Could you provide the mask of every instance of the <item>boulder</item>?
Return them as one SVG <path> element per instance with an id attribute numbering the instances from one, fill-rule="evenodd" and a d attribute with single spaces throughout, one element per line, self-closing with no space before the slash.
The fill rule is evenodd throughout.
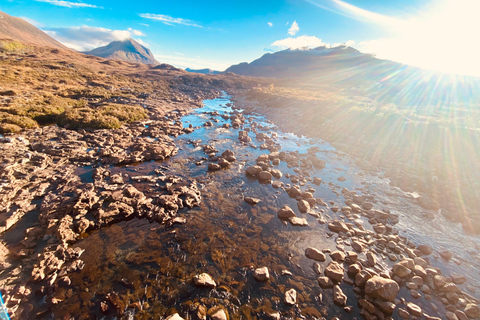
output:
<path id="1" fill-rule="evenodd" d="M 262 282 L 266 281 L 270 278 L 269 271 L 267 267 L 263 267 L 255 269 L 254 274 L 255 279 Z"/>
<path id="2" fill-rule="evenodd" d="M 374 276 L 368 280 L 365 285 L 365 293 L 371 297 L 379 298 L 380 299 L 389 301 L 393 301 L 400 289 L 398 284 L 394 280 L 383 278 L 378 276 Z"/>
<path id="3" fill-rule="evenodd" d="M 340 287 L 341 286 L 335 285 L 333 288 L 333 300 L 336 305 L 343 307 L 346 305 L 347 300 L 347 296 L 345 295 Z"/>
<path id="4" fill-rule="evenodd" d="M 292 209 L 289 206 L 285 205 L 284 207 L 279 210 L 277 214 L 278 218 L 283 220 L 287 220 L 293 217 L 296 217 L 296 215 Z"/>
<path id="5" fill-rule="evenodd" d="M 298 208 L 301 213 L 307 213 L 310 209 L 310 204 L 305 200 L 299 200 L 297 204 Z"/>
<path id="6" fill-rule="evenodd" d="M 338 220 L 334 220 L 328 223 L 328 229 L 334 232 L 348 232 L 349 230 L 349 229 L 343 221 Z"/>
<path id="7" fill-rule="evenodd" d="M 195 285 L 199 286 L 208 287 L 216 287 L 216 284 L 212 277 L 208 274 L 206 273 L 201 273 L 203 274 L 196 275 L 193 277 Z"/>
<path id="8" fill-rule="evenodd" d="M 295 305 L 296 304 L 296 300 L 297 294 L 296 290 L 292 288 L 285 292 L 284 300 L 285 304 L 291 305 Z"/>
<path id="9" fill-rule="evenodd" d="M 327 267 L 325 268 L 324 275 L 328 277 L 334 281 L 339 282 L 341 282 L 343 278 L 344 270 L 343 266 L 339 264 L 339 263 L 335 261 L 331 261 Z"/>
<path id="10" fill-rule="evenodd" d="M 312 247 L 310 247 L 305 250 L 305 254 L 307 258 L 322 262 L 326 260 L 326 257 L 324 253 L 317 249 Z"/>

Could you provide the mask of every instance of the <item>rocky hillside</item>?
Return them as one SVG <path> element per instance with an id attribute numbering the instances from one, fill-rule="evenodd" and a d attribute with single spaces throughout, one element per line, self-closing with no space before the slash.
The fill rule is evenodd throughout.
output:
<path id="1" fill-rule="evenodd" d="M 115 41 L 105 46 L 97 48 L 87 52 L 84 52 L 85 54 L 92 55 L 108 59 L 122 60 L 128 62 L 158 65 L 159 63 L 154 57 L 150 50 L 142 45 L 136 41 L 132 39 L 128 39 L 121 41 Z"/>
<path id="2" fill-rule="evenodd" d="M 67 50 L 68 48 L 63 45 L 45 33 L 29 23 L 24 20 L 20 18 L 11 16 L 5 13 L 0 11 L 0 39 L 10 39 L 19 41 L 23 43 L 36 45 L 43 46 L 47 46 L 52 48 L 63 49 Z"/>

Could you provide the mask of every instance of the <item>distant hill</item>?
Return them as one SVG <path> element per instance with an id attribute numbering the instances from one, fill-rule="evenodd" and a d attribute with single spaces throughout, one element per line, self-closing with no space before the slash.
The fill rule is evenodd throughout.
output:
<path id="1" fill-rule="evenodd" d="M 209 74 L 219 74 L 222 72 L 214 70 L 213 70 L 209 68 L 201 69 L 194 69 L 186 68 L 185 70 L 188 72 L 194 73 Z"/>
<path id="2" fill-rule="evenodd" d="M 344 89 L 354 89 L 359 93 L 384 102 L 394 102 L 403 105 L 413 105 L 436 104 L 440 102 L 451 102 L 480 103 L 480 78 L 436 72 L 387 60 L 377 59 L 373 54 L 366 54 L 346 45 L 333 48 L 321 47 L 310 49 L 289 49 L 273 53 L 268 53 L 250 63 L 244 62 L 230 67 L 224 72 L 232 72 L 238 75 L 278 78 L 304 86 L 314 86 L 323 85 L 338 86 Z"/>
<path id="3" fill-rule="evenodd" d="M 69 49 L 42 31 L 26 21 L 20 18 L 14 17 L 0 11 L 0 39 L 8 39 L 17 40 L 23 43 L 49 47 L 54 48 L 69 50 Z"/>
<path id="4" fill-rule="evenodd" d="M 97 48 L 87 52 L 83 52 L 83 53 L 109 59 L 121 60 L 130 62 L 137 63 L 149 64 L 158 65 L 159 63 L 154 57 L 150 50 L 142 45 L 136 41 L 132 39 L 127 39 L 123 41 L 115 41 L 105 46 Z"/>

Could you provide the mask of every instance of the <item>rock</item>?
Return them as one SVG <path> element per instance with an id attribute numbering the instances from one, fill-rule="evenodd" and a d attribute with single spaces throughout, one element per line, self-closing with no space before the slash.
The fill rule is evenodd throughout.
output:
<path id="1" fill-rule="evenodd" d="M 263 267 L 255 269 L 254 274 L 255 279 L 262 282 L 266 281 L 270 278 L 269 271 L 267 267 Z"/>
<path id="2" fill-rule="evenodd" d="M 313 183 L 318 186 L 319 185 L 321 184 L 322 180 L 322 179 L 318 177 L 314 177 L 313 179 Z"/>
<path id="3" fill-rule="evenodd" d="M 321 265 L 317 262 L 314 262 L 313 266 L 313 270 L 314 270 L 316 274 L 320 274 L 322 273 L 322 269 Z"/>
<path id="4" fill-rule="evenodd" d="M 342 266 L 337 262 L 335 261 L 331 261 L 327 267 L 325 268 L 324 275 L 328 277 L 334 281 L 339 282 L 341 282 L 343 278 L 344 270 Z"/>
<path id="5" fill-rule="evenodd" d="M 290 187 L 285 190 L 290 197 L 292 198 L 296 198 L 300 197 L 302 193 L 301 192 L 298 186 L 294 186 Z"/>
<path id="6" fill-rule="evenodd" d="M 300 200 L 297 204 L 298 208 L 301 213 L 307 213 L 310 209 L 310 205 L 307 201 L 303 200 Z"/>
<path id="7" fill-rule="evenodd" d="M 247 203 L 252 204 L 250 205 L 255 205 L 261 201 L 260 199 L 251 197 L 244 197 L 244 201 Z"/>
<path id="8" fill-rule="evenodd" d="M 366 270 L 361 270 L 355 277 L 355 285 L 360 288 L 363 288 L 368 280 L 372 278 L 372 275 Z"/>
<path id="9" fill-rule="evenodd" d="M 386 315 L 391 315 L 393 312 L 396 306 L 393 302 L 384 300 L 376 299 L 373 302 L 375 306 L 379 309 Z"/>
<path id="10" fill-rule="evenodd" d="M 401 278 L 404 278 L 409 276 L 412 272 L 412 271 L 403 265 L 398 263 L 393 266 L 393 273 Z"/>
<path id="11" fill-rule="evenodd" d="M 221 166 L 219 164 L 215 163 L 209 163 L 208 166 L 208 171 L 217 171 L 221 170 Z"/>
<path id="12" fill-rule="evenodd" d="M 175 313 L 171 315 L 166 318 L 165 320 L 183 320 L 185 319 L 181 317 L 178 313 Z"/>
<path id="13" fill-rule="evenodd" d="M 363 252 L 365 251 L 365 247 L 364 244 L 359 241 L 355 240 L 354 239 L 351 243 L 352 248 L 356 251 L 359 252 Z"/>
<path id="14" fill-rule="evenodd" d="M 480 316 L 480 309 L 478 305 L 472 303 L 468 303 L 464 310 L 464 311 L 466 315 L 470 318 L 479 318 Z"/>
<path id="15" fill-rule="evenodd" d="M 399 290 L 399 285 L 395 281 L 377 276 L 374 276 L 368 280 L 365 285 L 365 293 L 372 297 L 378 298 L 384 300 L 390 301 L 394 301 L 395 298 Z"/>
<path id="16" fill-rule="evenodd" d="M 375 306 L 370 302 L 364 299 L 360 299 L 359 301 L 358 299 L 358 303 L 361 309 L 364 309 L 371 314 L 375 314 Z"/>
<path id="17" fill-rule="evenodd" d="M 287 220 L 289 221 L 291 225 L 296 226 L 308 226 L 308 221 L 304 218 L 294 217 L 292 217 Z"/>
<path id="18" fill-rule="evenodd" d="M 222 155 L 223 158 L 230 162 L 232 162 L 236 161 L 236 159 L 234 155 L 233 151 L 229 150 L 227 150 L 223 152 Z"/>
<path id="19" fill-rule="evenodd" d="M 349 229 L 343 221 L 338 220 L 334 220 L 328 223 L 328 229 L 334 232 L 348 232 L 349 230 Z"/>
<path id="20" fill-rule="evenodd" d="M 226 168 L 230 166 L 230 162 L 229 162 L 225 159 L 224 158 L 220 158 L 218 161 L 218 165 L 219 164 L 221 168 Z"/>
<path id="21" fill-rule="evenodd" d="M 285 304 L 291 305 L 295 305 L 296 303 L 297 294 L 296 290 L 292 288 L 285 292 L 284 300 Z"/>
<path id="22" fill-rule="evenodd" d="M 270 181 L 272 178 L 272 174 L 270 172 L 266 171 L 262 171 L 257 174 L 258 179 L 264 181 Z"/>
<path id="23" fill-rule="evenodd" d="M 355 263 L 353 264 L 352 264 L 348 267 L 347 274 L 352 277 L 355 277 L 362 269 L 360 265 L 356 263 Z"/>
<path id="24" fill-rule="evenodd" d="M 427 245 L 419 245 L 417 248 L 422 254 L 427 255 L 428 255 L 432 254 L 433 250 L 432 247 L 431 247 Z"/>
<path id="25" fill-rule="evenodd" d="M 333 260 L 338 262 L 340 263 L 344 261 L 345 261 L 346 256 L 344 252 L 338 250 L 331 252 L 330 256 Z"/>
<path id="26" fill-rule="evenodd" d="M 405 319 L 409 319 L 410 317 L 410 315 L 407 310 L 403 309 L 404 308 L 399 308 L 397 311 L 399 316 Z"/>
<path id="27" fill-rule="evenodd" d="M 367 260 L 372 267 L 374 267 L 376 265 L 377 261 L 376 257 L 373 253 L 369 251 L 369 252 L 366 253 Z"/>
<path id="28" fill-rule="evenodd" d="M 447 311 L 445 314 L 447 319 L 450 320 L 459 320 L 455 313 L 451 312 L 452 311 Z"/>
<path id="29" fill-rule="evenodd" d="M 463 275 L 456 273 L 451 273 L 450 276 L 451 277 L 453 282 L 458 285 L 462 284 L 466 282 L 466 277 Z"/>
<path id="30" fill-rule="evenodd" d="M 305 249 L 305 254 L 307 258 L 322 262 L 326 260 L 326 257 L 324 253 L 317 249 L 312 247 L 308 247 L 310 248 Z"/>
<path id="31" fill-rule="evenodd" d="M 228 320 L 229 318 L 226 312 L 223 308 L 217 307 L 212 307 L 212 308 L 208 310 L 208 314 L 211 320 Z"/>
<path id="32" fill-rule="evenodd" d="M 193 279 L 194 279 L 195 285 L 199 286 L 210 287 L 216 287 L 216 283 L 215 282 L 210 275 L 206 273 L 201 273 L 203 274 L 195 275 Z"/>
<path id="33" fill-rule="evenodd" d="M 335 285 L 333 288 L 333 300 L 336 305 L 343 307 L 345 306 L 347 301 L 347 297 L 343 292 L 340 287 L 341 286 Z"/>
<path id="34" fill-rule="evenodd" d="M 334 284 L 333 283 L 331 279 L 325 276 L 321 276 L 317 278 L 317 280 L 319 284 L 323 289 L 332 288 Z"/>
<path id="35" fill-rule="evenodd" d="M 259 166 L 255 165 L 255 166 L 248 167 L 246 170 L 246 173 L 250 175 L 255 176 L 259 173 L 262 172 L 262 168 Z"/>
<path id="36" fill-rule="evenodd" d="M 407 308 L 408 312 L 409 312 L 415 316 L 420 317 L 422 316 L 422 308 L 421 308 L 415 304 L 410 302 L 407 303 Z"/>
<path id="37" fill-rule="evenodd" d="M 279 210 L 277 214 L 278 218 L 283 220 L 287 220 L 293 217 L 296 217 L 296 215 L 292 209 L 288 206 L 286 205 L 281 209 Z"/>

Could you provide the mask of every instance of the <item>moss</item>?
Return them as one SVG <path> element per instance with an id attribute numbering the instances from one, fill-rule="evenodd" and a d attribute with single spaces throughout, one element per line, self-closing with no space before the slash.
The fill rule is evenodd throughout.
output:
<path id="1" fill-rule="evenodd" d="M 14 124 L 8 123 L 0 123 L 0 134 L 11 133 L 17 133 L 21 131 L 23 129 L 19 126 Z"/>
<path id="2" fill-rule="evenodd" d="M 4 132 L 18 132 L 18 128 L 16 127 L 25 128 L 33 128 L 38 127 L 38 123 L 34 120 L 25 116 L 12 114 L 5 112 L 0 111 L 0 123 L 3 125 L 2 130 L 15 130 L 13 131 L 1 131 Z M 7 126 L 7 124 L 10 125 L 10 126 Z"/>
<path id="3" fill-rule="evenodd" d="M 147 116 L 144 110 L 139 106 L 117 105 L 108 105 L 95 109 L 86 107 L 74 108 L 70 108 L 61 114 L 57 116 L 57 121 L 59 125 L 72 129 L 88 128 L 93 129 L 113 129 L 120 128 L 123 124 L 137 121 L 146 118 Z"/>

